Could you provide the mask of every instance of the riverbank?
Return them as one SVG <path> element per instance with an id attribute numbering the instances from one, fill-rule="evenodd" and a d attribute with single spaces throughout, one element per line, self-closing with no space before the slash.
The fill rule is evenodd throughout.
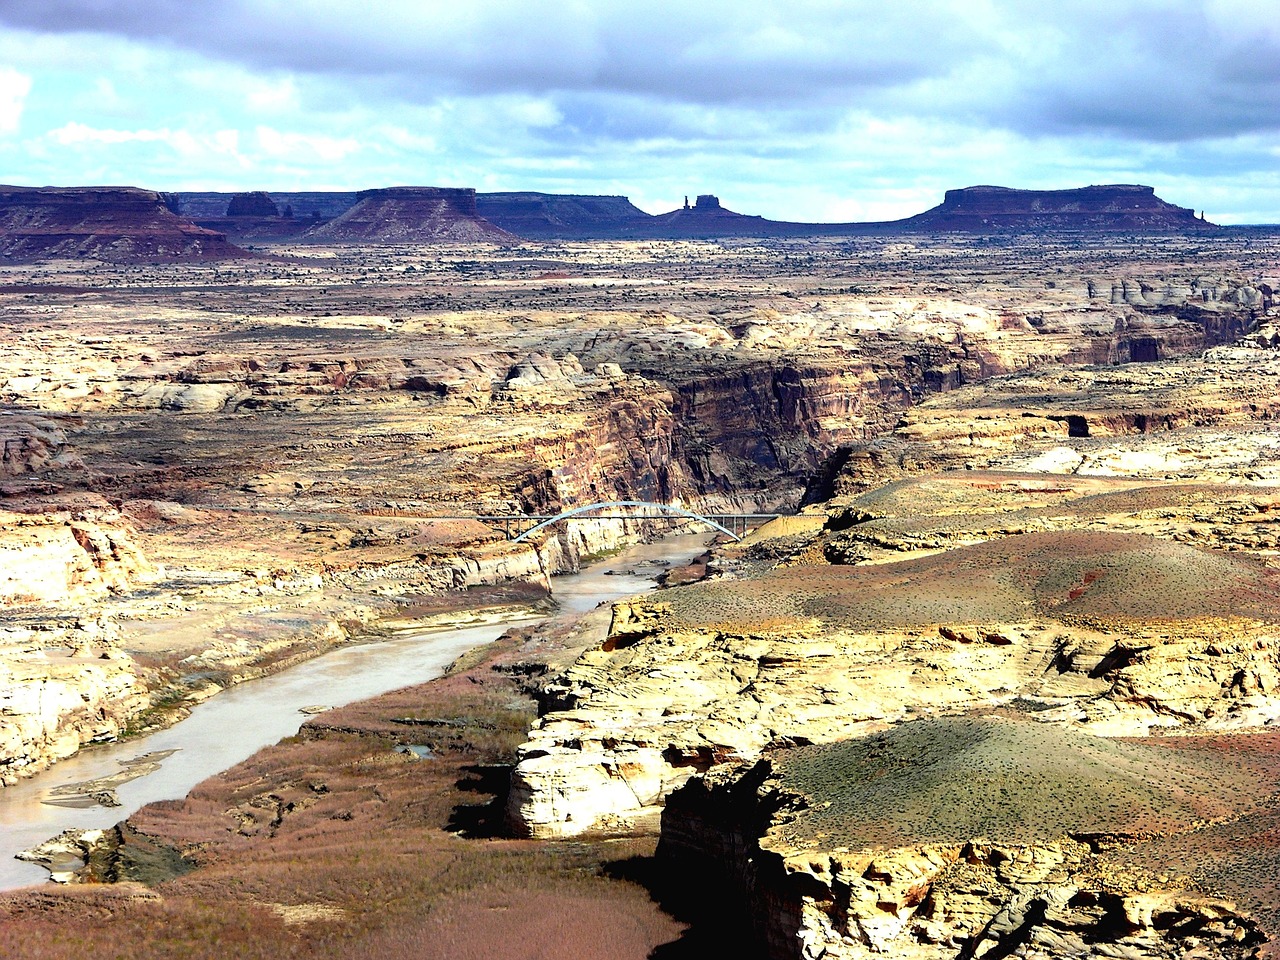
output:
<path id="1" fill-rule="evenodd" d="M 227 956 L 246 958 L 398 956 L 409 958 L 536 957 L 552 945 L 588 960 L 638 960 L 680 937 L 681 926 L 653 903 L 645 889 L 620 875 L 652 853 L 652 840 L 558 844 L 492 839 L 488 829 L 501 813 L 500 778 L 536 709 L 520 679 L 533 650 L 568 653 L 574 639 L 523 629 L 491 645 L 468 668 L 428 684 L 335 710 L 307 722 L 299 734 L 204 782 L 181 802 L 152 805 L 132 817 L 99 867 L 118 884 L 35 888 L 0 896 L 0 951 L 12 959 L 82 956 L 86 945 L 109 939 L 116 954 L 136 958 Z M 430 760 L 397 749 L 412 745 L 429 749 Z"/>
<path id="2" fill-rule="evenodd" d="M 619 521 L 582 524 L 537 543 L 507 543 L 478 523 L 443 525 L 421 520 L 397 520 L 403 536 L 393 547 L 381 543 L 353 550 L 343 563 L 303 561 L 287 568 L 260 568 L 238 533 L 245 519 L 234 514 L 235 527 L 220 530 L 219 544 L 194 554 L 186 542 L 196 534 L 130 530 L 150 555 L 164 559 L 147 583 L 129 583 L 86 606 L 80 598 L 7 607 L 0 648 L 0 786 L 12 784 L 74 754 L 85 745 L 125 739 L 181 721 L 196 705 L 243 681 L 272 675 L 339 647 L 395 634 L 398 624 L 409 623 L 412 629 L 470 624 L 552 609 L 550 578 L 579 569 L 581 557 L 614 552 L 652 532 L 647 525 Z M 227 521 L 207 512 L 185 526 L 207 531 Z M 377 537 L 392 537 L 388 524 L 380 525 Z M 185 545 L 179 551 L 166 537 L 180 538 Z"/>
<path id="3" fill-rule="evenodd" d="M 595 960 L 641 960 L 661 948 L 663 957 L 695 956 L 699 949 L 680 922 L 663 911 L 643 883 L 655 839 L 589 840 L 559 844 L 498 838 L 508 768 L 537 711 L 535 679 L 606 636 L 611 610 L 591 602 L 597 587 L 580 578 L 565 578 L 561 604 L 580 614 L 512 628 L 499 639 L 462 656 L 443 677 L 311 716 L 294 735 L 198 785 L 182 800 L 149 805 L 103 836 L 93 867 L 107 884 L 33 887 L 0 895 L 0 953 L 14 959 L 82 956 L 87 945 L 110 941 L 114 954 L 140 960 L 165 957 L 326 958 L 379 956 L 463 960 L 500 955 L 517 960 L 555 954 Z M 600 565 L 597 576 L 617 595 L 633 585 L 634 577 L 615 573 L 636 566 L 622 556 Z"/>
<path id="4" fill-rule="evenodd" d="M 197 782 L 244 759 L 259 748 L 294 733 L 307 717 L 299 710 L 348 703 L 436 676 L 451 662 L 501 635 L 508 625 L 491 624 L 454 630 L 415 630 L 407 620 L 390 623 L 379 642 L 345 647 L 274 676 L 234 687 L 194 709 L 189 720 L 129 743 L 96 746 L 38 776 L 0 792 L 0 834 L 5 839 L 0 854 L 0 883 L 10 887 L 39 881 L 45 875 L 38 867 L 9 859 L 18 851 L 36 845 L 65 830 L 83 831 L 105 829 L 149 802 L 183 797 Z M 631 548 L 579 574 L 555 579 L 556 603 L 572 617 L 604 600 L 653 588 L 653 578 L 671 562 L 679 562 L 704 550 L 706 536 L 691 535 Z M 178 750 L 146 776 L 114 787 L 120 808 L 50 806 L 51 793 L 65 786 L 110 776 L 141 755 Z M 546 647 L 539 655 L 549 659 L 555 651 Z M 310 722 L 318 723 L 331 715 L 321 713 Z"/>

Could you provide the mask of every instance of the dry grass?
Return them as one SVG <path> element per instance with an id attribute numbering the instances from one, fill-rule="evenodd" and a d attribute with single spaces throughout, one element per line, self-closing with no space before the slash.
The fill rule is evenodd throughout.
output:
<path id="1" fill-rule="evenodd" d="M 865 567 L 811 567 L 774 570 L 755 578 L 707 583 L 679 591 L 669 598 L 673 627 L 712 627 L 750 631 L 767 622 L 819 620 L 833 628 L 884 629 L 926 626 L 939 623 L 1016 622 L 1037 617 L 1117 624 L 1241 617 L 1276 623 L 1280 608 L 1276 601 L 1277 574 L 1253 560 L 1135 534 L 1066 531 L 1012 536 L 919 559 Z"/>
<path id="2" fill-rule="evenodd" d="M 1050 841 L 1067 834 L 1143 836 L 1178 832 L 1191 824 L 1231 815 L 1250 806 L 1280 786 L 1280 764 L 1259 762 L 1242 751 L 1228 751 L 1185 738 L 1156 741 L 1117 741 L 1035 722 L 988 717 L 931 719 L 901 725 L 883 733 L 830 745 L 797 748 L 775 754 L 773 767 L 783 793 L 798 796 L 803 813 L 780 829 L 789 840 L 864 849 L 932 842 L 962 842 L 975 838 L 1018 843 Z"/>

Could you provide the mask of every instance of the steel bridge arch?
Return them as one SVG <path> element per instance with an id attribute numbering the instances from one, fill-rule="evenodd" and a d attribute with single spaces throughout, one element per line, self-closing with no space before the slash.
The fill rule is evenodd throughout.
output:
<path id="1" fill-rule="evenodd" d="M 705 516 L 677 507 L 660 503 L 630 500 L 599 502 L 570 509 L 539 523 L 514 538 L 512 542 L 522 542 L 535 533 L 572 517 L 603 509 L 630 507 L 642 507 L 656 510 L 670 516 L 680 517 L 697 521 L 725 534 L 737 542 L 741 537 L 719 523 Z M 643 519 L 643 517 L 627 518 L 618 519 Z"/>

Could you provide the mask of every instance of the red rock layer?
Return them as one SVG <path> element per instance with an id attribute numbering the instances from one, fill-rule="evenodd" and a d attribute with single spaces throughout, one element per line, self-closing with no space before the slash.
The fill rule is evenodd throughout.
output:
<path id="1" fill-rule="evenodd" d="M 516 236 L 491 224 L 477 214 L 475 190 L 470 188 L 396 187 L 359 191 L 356 205 L 335 219 L 309 232 L 306 238 L 320 241 L 413 243 L 448 242 L 492 242 L 503 244 L 520 242 Z"/>
<path id="2" fill-rule="evenodd" d="M 203 228 L 169 211 L 159 193 L 132 187 L 106 187 L 40 188 L 0 186 L 0 257 L 11 262 L 57 259 L 94 259 L 120 263 L 230 259 L 250 256 L 247 252 L 229 243 L 223 234 Z"/>

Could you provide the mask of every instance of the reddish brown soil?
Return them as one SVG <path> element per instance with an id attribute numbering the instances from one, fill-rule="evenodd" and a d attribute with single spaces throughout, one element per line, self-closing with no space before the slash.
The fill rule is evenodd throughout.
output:
<path id="1" fill-rule="evenodd" d="M 690 626 L 724 625 L 747 629 L 754 625 L 816 618 L 830 625 L 874 629 L 958 622 L 1015 622 L 1034 616 L 1094 622 L 1127 624 L 1239 617 L 1275 622 L 1279 611 L 1276 573 L 1254 560 L 1138 534 L 1060 531 L 1017 535 L 919 559 L 866 567 L 809 567 L 774 570 L 754 580 L 704 584 L 672 596 L 671 603 L 675 623 Z"/>
<path id="2" fill-rule="evenodd" d="M 1140 742 L 1186 756 L 1218 757 L 1237 771 L 1215 787 L 1224 798 L 1236 786 L 1230 780 L 1253 784 L 1261 796 L 1255 802 L 1238 805 L 1235 811 L 1183 832 L 1163 837 L 1114 854 L 1121 864 L 1132 864 L 1153 872 L 1188 878 L 1209 891 L 1234 901 L 1246 912 L 1256 917 L 1268 931 L 1280 930 L 1280 800 L 1273 791 L 1280 776 L 1280 734 L 1265 734 L 1191 738 L 1171 737 Z M 1262 949 L 1262 957 L 1280 957 L 1280 938 L 1274 936 Z"/>
<path id="3" fill-rule="evenodd" d="M 506 763 L 534 713 L 531 702 L 518 691 L 512 672 L 493 670 L 494 659 L 517 662 L 528 637 L 509 637 L 455 676 L 321 715 L 296 736 L 199 785 L 186 800 L 151 805 L 129 820 L 138 837 L 126 836 L 123 852 L 172 847 L 196 866 L 183 876 L 156 879 L 150 891 L 135 885 L 18 891 L 0 898 L 0 955 L 13 960 L 71 957 L 172 958 L 356 958 L 392 955 L 405 958 L 513 957 L 638 958 L 679 937 L 682 928 L 633 883 L 606 875 L 607 863 L 651 855 L 652 841 L 552 843 L 488 839 L 500 814 Z M 418 761 L 395 750 L 397 743 L 428 746 L 437 757 Z"/>

